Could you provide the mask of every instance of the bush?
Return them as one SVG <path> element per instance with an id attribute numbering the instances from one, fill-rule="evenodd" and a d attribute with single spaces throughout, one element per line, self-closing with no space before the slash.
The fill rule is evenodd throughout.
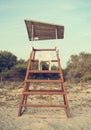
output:
<path id="1" fill-rule="evenodd" d="M 7 71 L 5 70 L 10 70 L 12 66 L 13 67 L 17 62 L 17 57 L 13 54 L 11 52 L 5 51 L 0 51 L 0 72 Z"/>
<path id="2" fill-rule="evenodd" d="M 6 80 L 13 81 L 19 81 L 17 80 L 21 81 L 25 79 L 24 78 L 26 73 L 26 67 L 27 69 L 26 65 L 27 67 L 26 63 L 27 62 L 23 63 L 21 63 L 23 64 L 19 63 L 14 66 L 9 70 L 3 71 L 4 72 L 0 73 L 0 76 L 4 82 Z"/>

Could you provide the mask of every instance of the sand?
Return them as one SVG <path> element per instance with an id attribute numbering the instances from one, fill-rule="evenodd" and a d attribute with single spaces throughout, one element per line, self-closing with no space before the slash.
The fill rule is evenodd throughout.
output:
<path id="1" fill-rule="evenodd" d="M 61 109 L 58 108 L 27 108 L 26 112 L 20 117 L 17 117 L 19 103 L 21 95 L 20 95 L 22 91 L 22 88 L 17 89 L 10 89 L 12 90 L 5 88 L 0 88 L 0 130 L 91 130 L 91 85 L 89 84 L 79 84 L 75 85 L 68 85 L 68 87 L 66 87 L 67 91 L 67 95 L 69 103 L 71 115 L 71 118 L 67 118 L 65 112 L 62 107 Z"/>

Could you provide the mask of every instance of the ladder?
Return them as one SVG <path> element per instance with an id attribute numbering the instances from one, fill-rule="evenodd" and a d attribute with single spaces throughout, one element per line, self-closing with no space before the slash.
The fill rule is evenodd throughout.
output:
<path id="1" fill-rule="evenodd" d="M 66 112 L 68 118 L 69 116 L 70 118 L 70 112 L 67 98 L 67 94 L 66 90 L 64 86 L 64 81 L 63 77 L 62 70 L 61 66 L 60 61 L 58 50 L 56 47 L 53 49 L 38 49 L 32 48 L 32 49 L 28 62 L 26 74 L 24 82 L 22 96 L 21 101 L 19 106 L 18 115 L 19 116 L 21 116 L 23 111 L 23 108 L 32 107 L 57 107 L 64 108 Z M 39 70 L 33 69 L 33 67 L 35 63 L 39 63 L 39 62 L 38 58 L 36 61 L 35 56 L 37 51 L 38 52 L 40 51 L 46 51 L 50 52 L 54 51 L 56 55 L 56 59 L 51 60 L 51 62 L 56 62 L 58 65 L 58 70 Z M 48 90 L 32 90 L 31 87 L 31 83 L 59 83 L 60 85 L 60 90 L 54 90 L 56 89 Z M 34 104 L 28 103 L 28 96 L 31 95 L 49 95 L 50 97 L 50 104 Z M 59 75 L 59 79 L 32 79 L 31 73 L 32 74 L 38 74 L 36 73 L 41 74 L 57 74 Z M 51 96 L 54 95 L 59 95 L 63 97 L 63 104 L 52 104 L 52 100 Z M 45 62 L 47 62 L 46 60 Z"/>

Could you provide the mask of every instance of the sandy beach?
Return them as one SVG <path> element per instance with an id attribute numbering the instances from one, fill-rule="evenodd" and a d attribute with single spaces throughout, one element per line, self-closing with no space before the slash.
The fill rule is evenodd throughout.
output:
<path id="1" fill-rule="evenodd" d="M 22 88 L 19 88 L 9 89 L 6 87 L 1 87 L 0 90 L 0 130 L 91 130 L 91 86 L 90 82 L 89 84 L 84 83 L 86 84 L 79 84 L 75 85 L 71 84 L 72 85 L 68 84 L 65 85 L 67 90 L 67 95 L 69 103 L 71 118 L 67 118 L 66 115 L 65 110 L 64 112 L 63 108 L 27 108 L 26 112 L 21 116 L 19 117 L 17 116 L 18 112 L 19 103 L 21 98 Z"/>

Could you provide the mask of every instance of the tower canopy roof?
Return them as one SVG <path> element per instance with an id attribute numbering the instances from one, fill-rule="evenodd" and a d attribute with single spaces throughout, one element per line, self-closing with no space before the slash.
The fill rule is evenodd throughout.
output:
<path id="1" fill-rule="evenodd" d="M 58 25 L 46 23 L 35 21 L 29 20 L 25 20 L 25 23 L 26 25 L 29 38 L 30 41 L 35 40 L 41 40 L 56 39 L 63 39 L 64 37 L 64 26 L 60 25 Z"/>

